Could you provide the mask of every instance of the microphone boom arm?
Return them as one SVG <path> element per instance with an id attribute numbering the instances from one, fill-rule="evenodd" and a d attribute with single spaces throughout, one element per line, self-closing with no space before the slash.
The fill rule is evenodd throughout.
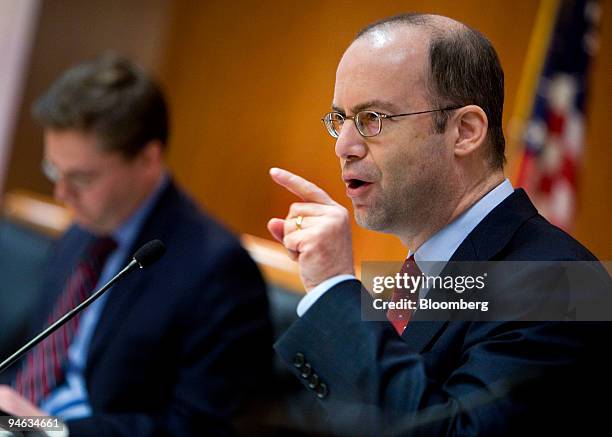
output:
<path id="1" fill-rule="evenodd" d="M 3 361 L 0 365 L 0 374 L 9 367 L 28 351 L 43 340 L 50 335 L 61 326 L 73 318 L 75 315 L 88 306 L 110 288 L 122 277 L 137 267 L 142 268 L 136 259 L 132 259 L 132 261 L 118 273 L 106 284 L 74 308 L 60 318 Z"/>

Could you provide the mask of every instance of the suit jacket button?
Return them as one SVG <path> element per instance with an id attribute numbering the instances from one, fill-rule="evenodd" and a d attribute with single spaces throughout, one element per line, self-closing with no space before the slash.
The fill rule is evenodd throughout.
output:
<path id="1" fill-rule="evenodd" d="M 328 394 L 328 389 L 326 384 L 324 383 L 320 383 L 316 389 L 315 388 L 316 396 L 321 399 L 325 398 Z"/>
<path id="2" fill-rule="evenodd" d="M 315 389 L 319 386 L 319 378 L 317 374 L 313 373 L 308 378 L 308 386 L 309 388 L 314 390 Z"/>
<path id="3" fill-rule="evenodd" d="M 308 378 L 312 373 L 312 368 L 310 364 L 309 363 L 305 363 L 300 369 L 302 379 L 303 378 Z"/>
<path id="4" fill-rule="evenodd" d="M 298 368 L 300 368 L 304 365 L 305 361 L 305 355 L 299 352 L 295 354 L 293 361 L 293 365 Z"/>

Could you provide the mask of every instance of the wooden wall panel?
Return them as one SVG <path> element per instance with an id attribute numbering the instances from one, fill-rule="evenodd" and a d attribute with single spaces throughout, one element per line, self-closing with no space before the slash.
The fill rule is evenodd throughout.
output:
<path id="1" fill-rule="evenodd" d="M 42 1 L 20 110 L 14 136 L 5 189 L 25 189 L 51 195 L 52 187 L 39 170 L 42 157 L 42 130 L 31 118 L 31 105 L 63 71 L 72 66 L 108 50 L 117 51 L 156 73 L 165 56 L 165 42 L 166 30 L 171 17 L 169 10 L 169 0 L 48 0 Z"/>
<path id="2" fill-rule="evenodd" d="M 576 225 L 574 235 L 601 259 L 612 260 L 612 137 L 611 130 L 612 110 L 612 0 L 602 0 L 602 13 L 600 31 L 600 43 L 599 52 L 592 65 L 588 105 L 586 147 L 579 182 L 579 201 Z"/>
<path id="3" fill-rule="evenodd" d="M 50 194 L 50 187 L 39 173 L 41 133 L 29 118 L 29 105 L 65 67 L 105 48 L 116 48 L 160 74 L 171 104 L 173 131 L 168 161 L 180 181 L 205 207 L 235 230 L 269 238 L 265 225 L 270 216 L 283 216 L 294 197 L 272 183 L 267 175 L 268 167 L 279 166 L 298 172 L 326 189 L 334 198 L 350 208 L 340 177 L 339 166 L 333 151 L 334 142 L 325 132 L 319 118 L 330 108 L 337 62 L 358 29 L 374 20 L 403 11 L 425 11 L 452 16 L 483 31 L 496 46 L 506 73 L 505 126 L 513 112 L 515 97 L 538 4 L 537 0 L 463 0 L 459 2 L 435 0 L 344 1 L 312 0 L 305 2 L 238 0 L 232 2 L 185 0 L 88 0 L 56 0 L 44 2 L 30 72 L 16 134 L 7 188 L 25 188 Z M 575 235 L 603 259 L 612 259 L 612 232 L 609 225 L 612 208 L 610 192 L 610 140 L 608 121 L 612 112 L 612 9 L 609 1 L 602 1 L 604 14 L 602 18 L 601 50 L 594 66 L 586 153 L 580 188 L 581 201 Z M 354 242 L 358 259 L 398 259 L 405 251 L 394 237 L 373 233 L 354 226 Z M 509 155 L 510 169 L 517 156 Z"/>
<path id="4" fill-rule="evenodd" d="M 222 2 L 181 2 L 177 4 L 167 66 L 164 76 L 173 105 L 174 132 L 170 161 L 179 178 L 201 202 L 236 230 L 267 237 L 265 225 L 270 215 L 283 216 L 294 197 L 274 185 L 267 176 L 268 167 L 279 166 L 295 171 L 319 184 L 337 200 L 350 207 L 340 176 L 332 139 L 327 136 L 319 120 L 330 106 L 337 62 L 358 29 L 373 20 L 404 11 L 429 11 L 454 17 L 479 29 L 491 39 L 497 49 L 506 72 L 506 96 L 505 125 L 510 117 L 538 4 L 532 0 L 504 1 L 389 1 L 373 3 L 369 1 L 256 2 L 243 0 L 232 3 L 231 13 Z M 405 251 L 394 237 L 372 233 L 354 226 L 354 242 L 358 259 L 396 259 L 403 256 Z M 610 257 L 609 248 L 599 246 L 599 255 Z M 591 245 L 589 235 L 581 235 Z"/>

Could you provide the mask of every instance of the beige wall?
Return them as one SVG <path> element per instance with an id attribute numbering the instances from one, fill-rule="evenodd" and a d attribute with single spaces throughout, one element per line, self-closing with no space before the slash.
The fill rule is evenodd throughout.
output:
<path id="1" fill-rule="evenodd" d="M 530 0 L 394 1 L 344 1 L 312 0 L 305 2 L 269 1 L 173 1 L 169 12 L 163 0 L 112 2 L 115 12 L 101 12 L 78 4 L 109 3 L 95 0 L 84 2 L 54 0 L 53 12 L 43 23 L 36 47 L 37 69 L 45 67 L 45 74 L 33 70 L 28 91 L 30 100 L 42 90 L 47 82 L 64 67 L 46 47 L 74 52 L 69 57 L 85 55 L 102 46 L 101 39 L 159 71 L 172 106 L 173 131 L 169 161 L 180 182 L 208 209 L 235 230 L 268 237 L 265 225 L 270 216 L 283 216 L 293 197 L 274 185 L 267 176 L 268 167 L 279 166 L 296 171 L 319 184 L 340 202 L 348 206 L 331 138 L 326 135 L 319 119 L 330 107 L 337 61 L 357 30 L 365 24 L 388 15 L 413 10 L 445 14 L 477 27 L 494 42 L 506 73 L 505 126 L 513 111 L 516 92 L 539 2 Z M 610 190 L 610 136 L 608 132 L 612 94 L 612 7 L 604 8 L 601 54 L 594 65 L 589 124 L 589 134 L 580 191 L 581 200 L 576 235 L 601 258 L 612 259 L 612 234 L 609 223 L 612 212 Z M 19 158 L 9 182 L 12 187 L 22 185 L 49 192 L 38 174 L 40 133 L 28 127 L 25 109 L 20 122 L 16 154 Z M 378 235 L 355 227 L 354 241 L 358 259 L 398 259 L 405 251 L 393 237 Z M 101 30 L 88 32 L 81 42 L 73 22 L 76 9 L 81 20 L 96 22 Z M 62 7 L 69 8 L 72 18 L 58 13 Z M 120 5 L 131 5 L 126 19 Z M 166 41 L 164 26 L 170 22 Z M 63 44 L 47 41 L 58 37 Z"/>

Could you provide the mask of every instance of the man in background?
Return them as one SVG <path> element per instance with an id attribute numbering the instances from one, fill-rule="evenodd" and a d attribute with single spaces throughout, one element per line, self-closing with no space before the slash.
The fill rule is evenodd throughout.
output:
<path id="1" fill-rule="evenodd" d="M 363 321 L 362 304 L 371 308 L 372 299 L 354 275 L 349 213 L 313 183 L 282 169 L 271 169 L 272 179 L 300 197 L 284 219 L 271 219 L 267 227 L 297 261 L 307 293 L 298 307 L 299 318 L 276 345 L 278 353 L 329 414 L 328 430 L 342 434 L 388 435 L 517 435 L 591 429 L 605 417 L 592 392 L 609 393 L 608 362 L 598 355 L 611 339 L 610 323 L 586 324 L 555 321 L 544 322 L 419 320 L 423 311 L 388 311 L 389 321 Z M 324 117 L 325 126 L 336 141 L 335 148 L 357 223 L 364 228 L 396 235 L 408 249 L 402 272 L 418 277 L 427 272 L 432 262 L 499 261 L 526 261 L 525 265 L 537 267 L 536 261 L 564 261 L 597 262 L 594 256 L 578 242 L 540 216 L 523 190 L 515 190 L 504 174 L 504 142 L 502 115 L 504 95 L 503 72 L 492 44 L 478 32 L 455 20 L 435 15 L 407 14 L 384 19 L 363 29 L 347 49 L 338 65 L 332 111 Z M 508 297 L 519 299 L 529 279 L 539 279 L 537 269 L 530 278 L 520 271 L 507 285 Z M 539 290 L 554 298 L 565 291 L 553 280 Z M 608 275 L 594 267 L 593 273 Z"/>
<path id="2" fill-rule="evenodd" d="M 151 239 L 161 239 L 168 249 L 164 257 L 148 269 L 125 278 L 78 316 L 30 352 L 19 365 L 13 366 L 12 387 L 0 386 L 0 409 L 15 415 L 56 415 L 65 420 L 71 435 L 166 435 L 223 434 L 229 431 L 229 422 L 270 372 L 271 330 L 264 284 L 256 266 L 232 234 L 200 210 L 174 183 L 163 160 L 168 140 L 168 117 L 166 103 L 159 87 L 144 71 L 120 56 L 107 55 L 67 70 L 35 104 L 33 113 L 44 129 L 43 171 L 54 184 L 54 196 L 71 210 L 75 221 L 54 249 L 33 333 L 39 331 L 90 295 L 128 262 L 136 249 Z"/>

